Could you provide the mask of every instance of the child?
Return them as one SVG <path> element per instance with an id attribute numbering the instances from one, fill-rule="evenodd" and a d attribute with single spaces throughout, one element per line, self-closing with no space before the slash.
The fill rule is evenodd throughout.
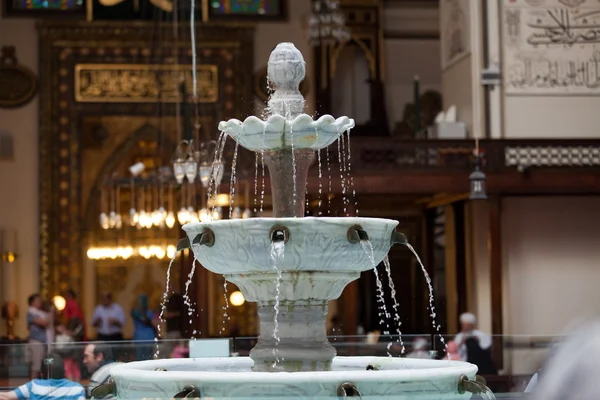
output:
<path id="1" fill-rule="evenodd" d="M 179 341 L 177 345 L 175 347 L 171 355 L 172 358 L 188 358 L 189 356 L 189 349 L 186 341 Z"/>

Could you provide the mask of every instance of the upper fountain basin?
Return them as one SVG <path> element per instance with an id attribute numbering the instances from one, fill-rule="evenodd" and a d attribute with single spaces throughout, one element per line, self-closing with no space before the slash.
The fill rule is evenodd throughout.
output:
<path id="1" fill-rule="evenodd" d="M 246 149 L 257 152 L 288 148 L 298 149 L 307 149 L 318 150 L 328 146 L 338 139 L 341 134 L 355 126 L 354 120 L 344 116 L 336 119 L 330 115 L 323 115 L 316 121 L 308 115 L 302 114 L 289 121 L 280 115 L 272 115 L 266 121 L 253 116 L 248 117 L 243 122 L 236 119 L 219 122 L 219 130 L 226 133 Z"/>
<path id="2" fill-rule="evenodd" d="M 351 243 L 348 237 L 349 228 L 360 226 L 367 235 L 373 249 L 373 260 L 377 265 L 382 261 L 392 245 L 392 234 L 399 222 L 393 220 L 373 218 L 353 218 L 305 217 L 307 218 L 259 218 L 224 220 L 186 224 L 182 227 L 187 234 L 191 243 L 208 228 L 214 235 L 214 242 L 213 246 L 195 244 L 191 246 L 195 256 L 204 267 L 213 272 L 226 275 L 239 274 L 272 273 L 274 267 L 271 255 L 273 228 L 286 230 L 286 238 L 283 265 L 279 267 L 282 271 L 358 272 L 373 269 L 368 242 Z"/>

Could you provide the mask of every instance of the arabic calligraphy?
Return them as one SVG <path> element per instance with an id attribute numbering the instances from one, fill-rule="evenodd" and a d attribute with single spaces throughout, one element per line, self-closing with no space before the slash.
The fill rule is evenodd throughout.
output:
<path id="1" fill-rule="evenodd" d="M 172 12 L 173 8 L 172 0 L 149 0 L 151 4 L 164 11 L 168 12 Z M 133 1 L 136 12 L 139 11 L 140 7 L 139 0 L 99 0 L 100 5 L 111 7 L 122 3 L 126 1 Z"/>
<path id="2" fill-rule="evenodd" d="M 600 95 L 600 5 L 596 2 L 578 2 L 572 1 L 567 4 L 560 0 L 546 0 L 543 5 L 532 6 L 523 2 L 518 3 L 510 0 L 504 0 L 503 27 L 505 89 L 507 94 L 589 94 Z"/>
<path id="3" fill-rule="evenodd" d="M 531 45 L 535 46 L 542 45 L 573 45 L 577 43 L 600 43 L 600 23 L 592 22 L 589 18 L 600 14 L 600 10 L 586 13 L 587 18 L 580 15 L 573 17 L 570 10 L 564 9 L 558 10 L 546 10 L 551 22 L 544 21 L 540 16 L 533 22 L 527 23 L 527 26 L 538 31 L 533 33 L 527 38 L 527 42 Z"/>
<path id="4" fill-rule="evenodd" d="M 188 93 L 192 92 L 192 66 L 129 64 L 124 65 L 112 64 L 78 64 L 75 70 L 75 93 L 76 101 L 81 102 L 146 103 L 160 101 L 170 103 L 182 101 L 179 84 L 183 78 L 189 86 Z M 197 70 L 197 84 L 198 102 L 213 103 L 218 101 L 218 73 L 216 65 L 198 65 Z"/>
<path id="5" fill-rule="evenodd" d="M 569 91 L 576 89 L 596 90 L 600 89 L 600 58 L 593 58 L 585 61 L 560 61 L 524 59 L 521 64 L 514 64 L 507 72 L 507 79 L 506 83 L 509 88 L 525 90 L 529 88 L 540 89 L 559 89 Z"/>

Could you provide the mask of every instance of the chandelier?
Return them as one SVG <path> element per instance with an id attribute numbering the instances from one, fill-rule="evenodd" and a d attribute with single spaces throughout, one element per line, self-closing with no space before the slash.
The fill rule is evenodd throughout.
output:
<path id="1" fill-rule="evenodd" d="M 312 46 L 330 45 L 347 42 L 351 36 L 350 31 L 346 25 L 346 21 L 344 13 L 340 10 L 340 0 L 315 0 L 313 3 L 313 11 L 308 20 L 308 26 L 309 40 Z"/>

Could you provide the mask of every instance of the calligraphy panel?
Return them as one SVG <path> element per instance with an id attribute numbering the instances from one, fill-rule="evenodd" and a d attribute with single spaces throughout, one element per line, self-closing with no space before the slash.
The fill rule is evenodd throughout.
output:
<path id="1" fill-rule="evenodd" d="M 508 95 L 538 94 L 567 95 L 600 95 L 600 2 L 588 0 L 503 0 L 503 30 L 505 90 Z"/>
<path id="2" fill-rule="evenodd" d="M 286 0 L 209 0 L 209 14 L 211 18 L 232 19 L 240 18 L 247 19 L 281 19 L 286 17 Z"/>
<path id="3" fill-rule="evenodd" d="M 185 81 L 188 86 L 188 93 L 193 93 L 193 81 L 192 66 L 131 64 L 77 64 L 75 68 L 75 98 L 77 102 L 139 103 L 149 103 L 153 102 L 174 103 L 183 101 L 179 86 L 181 73 L 185 77 Z M 214 103 L 218 101 L 218 70 L 216 65 L 197 65 L 196 84 L 198 96 L 198 101 L 202 103 Z"/>

